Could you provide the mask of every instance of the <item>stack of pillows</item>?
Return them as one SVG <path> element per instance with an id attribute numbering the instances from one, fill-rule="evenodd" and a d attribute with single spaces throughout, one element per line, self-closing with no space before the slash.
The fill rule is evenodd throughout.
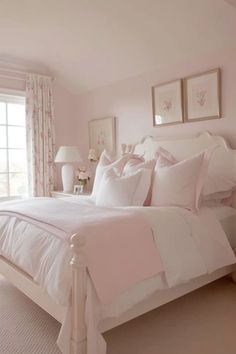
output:
<path id="1" fill-rule="evenodd" d="M 209 206 L 219 204 L 229 200 L 236 186 L 236 183 L 216 176 L 209 176 L 207 173 L 210 158 L 214 149 L 209 149 L 188 159 L 178 162 L 173 155 L 161 147 L 158 147 L 155 158 L 146 162 L 141 156 L 128 154 L 114 161 L 110 155 L 105 150 L 101 156 L 96 171 L 92 196 L 97 206 L 109 207 L 132 206 L 176 206 L 185 208 L 195 212 L 199 209 L 201 202 Z"/>

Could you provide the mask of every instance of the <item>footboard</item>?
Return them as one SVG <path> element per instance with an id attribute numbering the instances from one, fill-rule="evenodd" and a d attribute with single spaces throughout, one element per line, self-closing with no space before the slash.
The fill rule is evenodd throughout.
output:
<path id="1" fill-rule="evenodd" d="M 74 234 L 71 238 L 72 259 L 70 263 L 72 267 L 72 290 L 71 329 L 71 354 L 86 354 L 87 333 L 85 319 L 85 311 L 87 288 L 87 275 L 86 260 L 84 248 L 86 240 L 84 236 L 79 236 L 78 234 Z"/>

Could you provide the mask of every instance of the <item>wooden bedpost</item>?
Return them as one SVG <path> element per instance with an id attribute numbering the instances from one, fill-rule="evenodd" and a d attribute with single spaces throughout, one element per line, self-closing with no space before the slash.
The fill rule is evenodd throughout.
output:
<path id="1" fill-rule="evenodd" d="M 87 333 L 85 320 L 86 290 L 86 280 L 87 274 L 85 253 L 84 248 L 86 241 L 85 237 L 74 234 L 71 238 L 72 259 L 70 263 L 72 267 L 72 293 L 71 326 L 71 354 L 86 354 L 87 340 Z"/>

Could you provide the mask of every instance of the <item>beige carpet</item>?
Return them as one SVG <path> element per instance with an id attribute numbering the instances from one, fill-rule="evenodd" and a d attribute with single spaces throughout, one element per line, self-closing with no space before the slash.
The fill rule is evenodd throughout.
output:
<path id="1" fill-rule="evenodd" d="M 225 278 L 207 286 L 141 317 L 106 333 L 105 338 L 108 344 L 108 354 L 236 354 L 236 285 L 232 283 L 230 279 Z M 11 285 L 4 280 L 0 278 L 0 354 L 54 354 L 59 353 L 55 344 L 56 339 L 59 329 L 59 324 Z"/>

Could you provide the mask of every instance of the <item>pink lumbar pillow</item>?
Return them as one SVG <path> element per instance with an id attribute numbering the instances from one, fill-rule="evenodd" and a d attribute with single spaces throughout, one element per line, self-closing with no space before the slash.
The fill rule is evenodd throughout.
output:
<path id="1" fill-rule="evenodd" d="M 163 148 L 159 146 L 156 152 L 156 158 L 158 161 L 158 166 L 161 167 L 165 167 L 170 166 L 179 162 L 172 154 Z"/>
<path id="2" fill-rule="evenodd" d="M 105 150 L 104 150 L 101 155 L 99 161 L 98 165 L 97 165 L 95 177 L 93 186 L 92 197 L 96 197 L 96 195 L 100 187 L 101 180 L 104 173 L 110 169 L 115 169 L 118 174 L 121 174 L 125 165 L 132 155 L 128 154 L 116 160 L 113 159 L 109 153 Z"/>
<path id="3" fill-rule="evenodd" d="M 208 152 L 201 153 L 191 158 L 179 162 L 175 162 L 171 155 L 167 155 L 165 150 L 162 148 L 157 150 L 157 157 L 158 157 L 154 173 L 154 179 L 153 184 L 151 205 L 160 206 L 179 206 L 196 212 L 199 208 L 199 201 L 208 166 Z"/>
<path id="4" fill-rule="evenodd" d="M 131 175 L 125 176 L 119 176 L 114 169 L 108 169 L 103 175 L 98 192 L 96 196 L 96 205 L 101 206 L 108 207 L 131 206 L 135 205 L 139 206 L 143 205 L 150 187 L 151 177 L 151 171 L 147 169 L 141 169 L 137 171 Z"/>

